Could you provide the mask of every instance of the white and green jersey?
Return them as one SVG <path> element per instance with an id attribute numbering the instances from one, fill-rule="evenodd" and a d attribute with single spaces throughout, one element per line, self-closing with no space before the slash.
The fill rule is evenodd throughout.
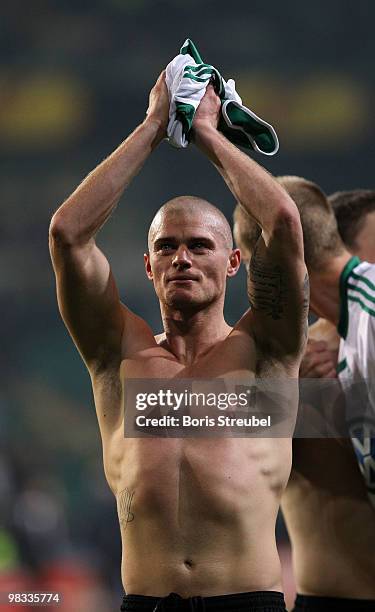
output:
<path id="1" fill-rule="evenodd" d="M 340 275 L 340 317 L 338 330 L 341 337 L 337 370 L 341 384 L 345 393 L 348 426 L 359 465 L 365 480 L 370 499 L 375 507 L 375 264 L 360 261 L 358 257 L 351 257 Z"/>

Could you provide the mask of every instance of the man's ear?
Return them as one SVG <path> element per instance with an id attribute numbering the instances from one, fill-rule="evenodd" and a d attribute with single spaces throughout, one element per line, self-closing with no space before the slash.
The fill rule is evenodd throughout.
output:
<path id="1" fill-rule="evenodd" d="M 239 269 L 241 261 L 241 256 L 240 249 L 236 248 L 231 251 L 231 252 L 228 259 L 227 271 L 227 275 L 228 277 L 232 277 L 236 275 Z"/>
<path id="2" fill-rule="evenodd" d="M 149 280 L 153 281 L 153 275 L 151 267 L 150 258 L 149 254 L 145 252 L 144 257 L 144 261 L 146 274 Z"/>

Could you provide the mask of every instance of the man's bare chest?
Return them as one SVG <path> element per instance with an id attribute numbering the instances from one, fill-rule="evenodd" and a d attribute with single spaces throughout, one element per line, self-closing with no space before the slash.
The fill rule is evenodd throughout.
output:
<path id="1" fill-rule="evenodd" d="M 153 346 L 130 356 L 125 356 L 121 363 L 120 374 L 122 380 L 138 378 L 217 378 L 239 376 L 254 376 L 259 359 L 255 344 L 251 338 L 238 336 L 229 337 L 198 357 L 193 359 L 183 355 L 179 358 L 168 350 L 160 346 Z"/>

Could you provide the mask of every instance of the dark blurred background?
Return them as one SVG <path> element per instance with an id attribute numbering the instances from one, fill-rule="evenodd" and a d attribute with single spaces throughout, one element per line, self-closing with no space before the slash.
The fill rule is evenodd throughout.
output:
<path id="1" fill-rule="evenodd" d="M 289 0 L 216 1 L 130 0 L 12 0 L 0 6 L 0 305 L 1 309 L 0 464 L 0 589 L 38 589 L 51 584 L 66 595 L 63 610 L 117 610 L 121 596 L 120 569 L 120 542 L 114 500 L 104 480 L 100 442 L 88 375 L 59 317 L 48 250 L 48 228 L 51 215 L 84 176 L 115 148 L 144 117 L 151 86 L 188 36 L 196 43 L 204 60 L 216 65 L 226 79 L 233 77 L 245 104 L 276 127 L 280 140 L 280 153 L 274 158 L 254 156 L 274 174 L 296 174 L 317 181 L 327 193 L 340 189 L 373 188 L 375 4 L 367 0 L 316 0 L 308 3 Z M 98 240 L 112 264 L 123 300 L 147 320 L 157 332 L 160 328 L 158 305 L 142 269 L 148 223 L 158 207 L 172 196 L 185 194 L 200 195 L 217 204 L 231 218 L 234 200 L 214 168 L 191 147 L 177 152 L 163 142 L 136 179 Z M 230 282 L 226 313 L 229 322 L 234 322 L 247 307 L 244 273 Z M 283 555 L 288 555 L 284 530 L 281 521 L 277 531 Z"/>

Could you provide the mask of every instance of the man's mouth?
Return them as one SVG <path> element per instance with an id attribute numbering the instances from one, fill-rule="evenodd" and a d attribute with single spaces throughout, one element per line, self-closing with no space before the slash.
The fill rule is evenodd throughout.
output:
<path id="1" fill-rule="evenodd" d="M 176 275 L 168 279 L 168 282 L 179 282 L 183 283 L 190 282 L 198 280 L 197 277 L 192 276 L 190 275 L 182 274 L 180 275 Z"/>

